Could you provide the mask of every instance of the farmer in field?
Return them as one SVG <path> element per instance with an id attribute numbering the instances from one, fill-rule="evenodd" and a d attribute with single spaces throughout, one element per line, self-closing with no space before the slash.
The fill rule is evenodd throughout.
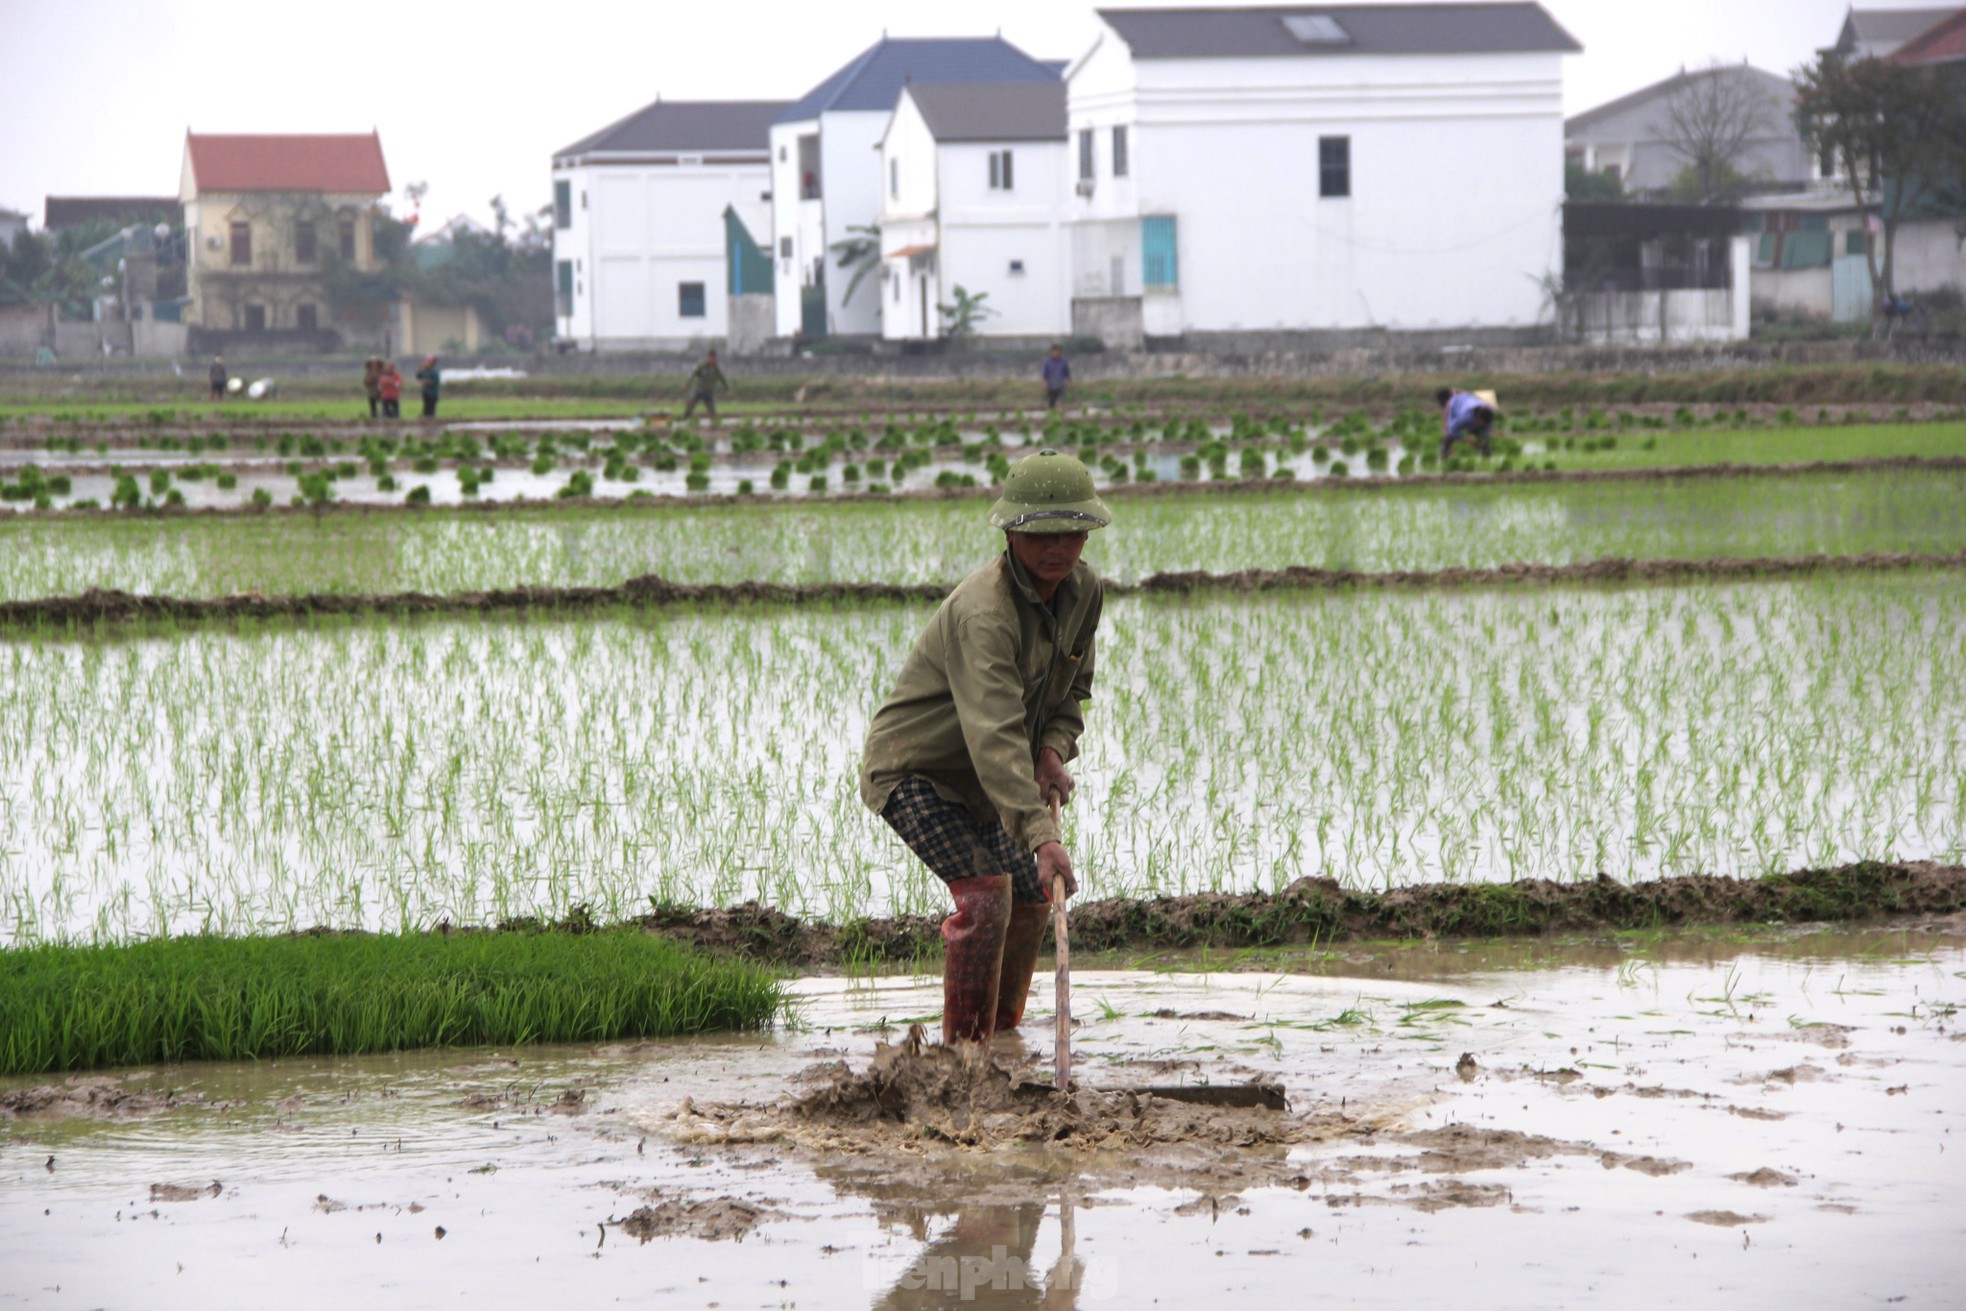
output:
<path id="1" fill-rule="evenodd" d="M 436 417 L 441 391 L 441 371 L 437 355 L 428 355 L 414 377 L 421 383 L 422 417 L 427 419 Z"/>
<path id="2" fill-rule="evenodd" d="M 222 400 L 226 397 L 229 378 L 228 371 L 221 356 L 215 356 L 209 372 L 211 395 L 214 400 Z"/>
<path id="3" fill-rule="evenodd" d="M 1436 393 L 1436 401 L 1443 409 L 1443 439 L 1440 454 L 1441 463 L 1445 464 L 1454 443 L 1459 440 L 1472 441 L 1485 457 L 1491 453 L 1490 439 L 1495 415 L 1494 405 L 1477 393 L 1442 387 Z"/>
<path id="4" fill-rule="evenodd" d="M 729 393 L 731 385 L 719 366 L 716 351 L 710 350 L 705 359 L 687 378 L 688 398 L 683 418 L 687 422 L 699 403 L 705 407 L 713 427 L 719 424 L 715 396 L 718 387 Z"/>
<path id="5" fill-rule="evenodd" d="M 859 778 L 863 802 L 885 820 L 951 892 L 956 910 L 945 921 L 944 1040 L 980 1041 L 1019 1024 L 1047 923 L 1053 875 L 1062 876 L 1068 898 L 1078 887 L 1048 800 L 1069 801 L 1075 783 L 1067 770 L 1083 727 L 1082 705 L 1090 696 L 1103 586 L 1080 557 L 1089 532 L 1112 521 L 1085 467 L 1071 456 L 1046 449 L 1013 465 L 988 519 L 1005 533 L 1005 552 L 966 578 L 943 602 L 904 661 L 891 694 L 872 719 Z"/>
<path id="6" fill-rule="evenodd" d="M 1042 367 L 1042 376 L 1045 387 L 1047 410 L 1055 410 L 1063 398 L 1072 376 L 1068 361 L 1064 357 L 1061 345 L 1053 344 Z"/>

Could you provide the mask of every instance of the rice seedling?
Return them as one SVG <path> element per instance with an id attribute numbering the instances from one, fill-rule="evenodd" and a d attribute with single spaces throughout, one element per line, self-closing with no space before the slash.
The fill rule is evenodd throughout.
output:
<path id="1" fill-rule="evenodd" d="M 0 516 L 0 601 L 77 593 L 95 585 L 187 596 L 412 590 L 446 592 L 529 585 L 610 585 L 647 572 L 686 582 L 956 581 L 993 549 L 976 500 L 668 506 L 656 512 L 576 507 L 470 512 L 440 510 L 413 520 L 328 513 L 317 519 L 55 520 Z M 1629 484 L 1576 483 L 1479 487 L 1384 486 L 1370 493 L 1272 490 L 1270 479 L 1235 494 L 1178 494 L 1121 501 L 1117 530 L 1102 535 L 1095 563 L 1109 576 L 1132 581 L 1161 570 L 1229 570 L 1290 565 L 1369 569 L 1422 569 L 1524 562 L 1560 564 L 1612 556 L 1641 559 L 1958 550 L 1966 546 L 1966 472 L 1879 470 L 1865 473 Z M 133 480 L 125 488 L 135 505 L 144 500 Z"/>
<path id="2" fill-rule="evenodd" d="M 92 637 L 58 630 L 10 633 L 0 654 L 0 940 L 20 942 L 340 927 L 384 930 L 562 914 L 583 903 L 602 921 L 630 917 L 648 902 L 761 903 L 831 921 L 939 906 L 941 893 L 858 798 L 853 779 L 864 725 L 922 620 L 919 606 L 786 609 L 761 606 L 530 620 L 314 621 Z M 1917 575 L 1664 589 L 1302 594 L 1113 600 L 1068 831 L 1093 896 L 1279 888 L 1308 874 L 1367 889 L 1441 880 L 1638 878 L 1693 871 L 1745 875 L 1869 859 L 1966 856 L 1966 795 L 1955 762 L 1966 724 L 1966 601 L 1955 575 Z"/>
<path id="3" fill-rule="evenodd" d="M 601 1041 L 762 1027 L 783 1007 L 779 984 L 770 972 L 730 957 L 713 958 L 633 929 L 579 934 L 563 932 L 252 938 L 186 937 L 119 945 L 41 945 L 0 950 L 0 1074 L 34 1074 L 188 1060 L 261 1060 L 312 1054 L 356 1054 L 428 1047 Z"/>

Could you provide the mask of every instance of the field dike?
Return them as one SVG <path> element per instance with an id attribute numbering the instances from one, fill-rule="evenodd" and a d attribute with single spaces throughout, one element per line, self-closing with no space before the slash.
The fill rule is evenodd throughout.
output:
<path id="1" fill-rule="evenodd" d="M 1692 875 L 1625 884 L 1612 879 L 1412 885 L 1383 892 L 1349 889 L 1328 878 L 1301 878 L 1279 893 L 1211 893 L 1157 898 L 1093 901 L 1071 907 L 1069 932 L 1073 952 L 1080 955 L 1196 948 L 1242 949 L 1354 940 L 1652 929 L 1673 925 L 1866 920 L 1886 916 L 1944 914 L 1966 909 L 1966 868 L 1926 862 L 1866 863 L 1747 879 Z M 803 921 L 753 901 L 731 908 L 661 908 L 640 920 L 644 928 L 700 946 L 802 970 L 916 961 L 940 955 L 939 915 L 877 918 L 840 925 Z"/>
<path id="2" fill-rule="evenodd" d="M 897 585 L 866 582 L 687 584 L 645 574 L 613 587 L 531 587 L 441 594 L 417 593 L 266 595 L 247 593 L 214 598 L 187 598 L 94 588 L 80 594 L 0 603 L 0 628 L 158 621 L 178 623 L 362 615 L 466 615 L 517 612 L 759 604 L 800 606 L 890 602 L 938 602 L 952 589 L 944 584 Z M 1796 578 L 1825 573 L 1854 574 L 1966 569 L 1966 550 L 1948 553 L 1870 553 L 1861 555 L 1637 560 L 1617 556 L 1563 565 L 1527 564 L 1406 571 L 1362 571 L 1296 566 L 1217 573 L 1197 571 L 1157 573 L 1135 584 L 1106 581 L 1108 596 L 1377 588 L 1414 589 L 1583 584 L 1678 584 Z"/>

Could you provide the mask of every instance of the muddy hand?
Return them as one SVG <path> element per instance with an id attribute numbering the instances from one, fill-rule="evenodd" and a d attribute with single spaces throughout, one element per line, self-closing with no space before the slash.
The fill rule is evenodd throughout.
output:
<path id="1" fill-rule="evenodd" d="M 1047 747 L 1040 752 L 1036 764 L 1036 779 L 1041 797 L 1048 802 L 1054 798 L 1062 805 L 1068 803 L 1075 788 L 1075 781 L 1066 769 L 1060 756 L 1054 749 Z"/>
<path id="2" fill-rule="evenodd" d="M 1061 843 L 1054 841 L 1043 844 L 1036 851 L 1040 889 L 1047 901 L 1051 901 L 1054 877 L 1063 877 L 1065 894 L 1068 899 L 1076 894 L 1078 888 L 1069 856 Z"/>

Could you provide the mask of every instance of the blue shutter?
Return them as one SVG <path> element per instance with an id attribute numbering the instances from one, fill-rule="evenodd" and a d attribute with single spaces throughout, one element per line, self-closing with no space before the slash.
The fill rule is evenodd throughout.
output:
<path id="1" fill-rule="evenodd" d="M 1178 286 L 1178 273 L 1176 239 L 1176 220 L 1174 216 L 1142 217 L 1141 227 L 1143 266 L 1143 283 L 1146 288 L 1169 290 Z"/>

